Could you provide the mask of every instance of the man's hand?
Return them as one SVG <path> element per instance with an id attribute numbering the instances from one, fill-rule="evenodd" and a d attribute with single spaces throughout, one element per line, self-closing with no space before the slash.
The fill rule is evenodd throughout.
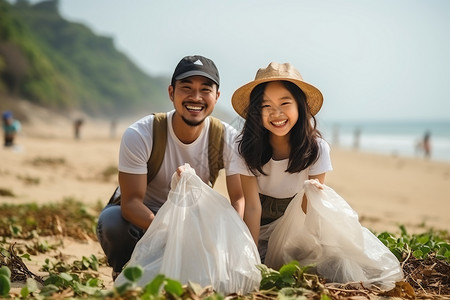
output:
<path id="1" fill-rule="evenodd" d="M 181 176 L 181 173 L 185 171 L 186 170 L 186 166 L 184 165 L 180 166 L 179 166 L 176 171 L 178 176 L 178 180 Z"/>

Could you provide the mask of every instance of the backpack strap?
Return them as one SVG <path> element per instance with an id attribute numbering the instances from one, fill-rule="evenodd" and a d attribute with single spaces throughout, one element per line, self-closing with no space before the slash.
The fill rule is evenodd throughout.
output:
<path id="1" fill-rule="evenodd" d="M 147 177 L 147 184 L 149 184 L 151 180 L 153 180 L 158 172 L 162 164 L 164 158 L 167 141 L 167 118 L 166 113 L 155 113 L 153 123 L 153 144 L 151 154 L 149 159 L 147 163 L 147 168 L 148 172 Z"/>
<path id="2" fill-rule="evenodd" d="M 160 168 L 162 164 L 164 157 L 167 140 L 167 120 L 166 113 L 154 113 L 153 128 L 153 144 L 151 154 L 149 159 L 147 163 L 147 185 L 154 179 Z M 107 204 L 120 205 L 121 201 L 121 195 L 118 191 L 119 187 L 117 187 Z"/>
<path id="3" fill-rule="evenodd" d="M 208 142 L 208 159 L 210 174 L 209 181 L 213 187 L 218 176 L 219 171 L 224 167 L 223 159 L 224 137 L 224 127 L 220 120 L 214 117 L 210 117 L 209 139 Z"/>

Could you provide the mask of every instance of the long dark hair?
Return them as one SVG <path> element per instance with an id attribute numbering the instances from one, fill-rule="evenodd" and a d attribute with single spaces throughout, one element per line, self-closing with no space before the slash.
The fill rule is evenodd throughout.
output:
<path id="1" fill-rule="evenodd" d="M 309 108 L 306 102 L 306 97 L 302 90 L 292 82 L 286 81 L 280 81 L 293 96 L 298 104 L 298 111 L 299 115 L 298 120 L 291 130 L 290 137 L 290 143 L 291 147 L 288 166 L 286 172 L 295 173 L 302 171 L 312 165 L 318 158 L 319 148 L 318 139 L 322 135 L 316 128 L 316 121 L 315 117 L 311 115 Z M 269 140 L 270 132 L 264 128 L 262 120 L 261 107 L 263 96 L 267 83 L 263 83 L 256 86 L 252 91 L 250 95 L 250 102 L 247 111 L 247 117 L 242 131 L 240 135 L 239 146 L 239 151 L 251 171 L 255 175 L 261 174 L 267 175 L 262 169 L 265 164 L 269 161 L 273 153 Z"/>

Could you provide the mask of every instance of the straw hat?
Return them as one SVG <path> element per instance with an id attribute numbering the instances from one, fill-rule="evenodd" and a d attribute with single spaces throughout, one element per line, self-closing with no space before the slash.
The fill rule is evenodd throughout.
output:
<path id="1" fill-rule="evenodd" d="M 252 91 L 257 85 L 265 82 L 278 81 L 280 80 L 289 81 L 297 85 L 304 93 L 306 97 L 307 104 L 309 107 L 310 111 L 313 116 L 320 110 L 323 102 L 323 97 L 321 92 L 315 87 L 303 81 L 302 77 L 298 70 L 289 63 L 280 64 L 272 61 L 267 68 L 260 68 L 257 72 L 254 80 L 242 86 L 234 92 L 231 101 L 233 107 L 238 114 L 245 119 L 250 100 L 250 95 Z"/>

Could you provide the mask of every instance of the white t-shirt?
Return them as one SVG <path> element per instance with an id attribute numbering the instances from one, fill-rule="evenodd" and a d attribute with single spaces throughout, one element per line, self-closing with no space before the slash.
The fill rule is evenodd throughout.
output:
<path id="1" fill-rule="evenodd" d="M 332 170 L 332 167 L 330 155 L 330 148 L 327 142 L 320 138 L 319 140 L 319 157 L 317 161 L 307 169 L 297 173 L 293 173 L 285 172 L 288 166 L 289 159 L 279 160 L 270 159 L 262 168 L 267 175 L 268 176 L 262 175 L 257 176 L 258 187 L 259 193 L 276 198 L 286 198 L 294 196 L 297 193 L 302 190 L 304 182 L 311 175 L 318 175 Z M 241 165 L 239 173 L 248 176 L 254 176 L 245 165 L 245 163 Z"/>
<path id="2" fill-rule="evenodd" d="M 193 143 L 187 144 L 182 143 L 176 136 L 172 127 L 172 118 L 175 111 L 167 112 L 168 131 L 166 149 L 162 165 L 154 179 L 150 182 L 144 200 L 144 202 L 155 214 L 167 199 L 170 188 L 171 177 L 179 166 L 189 163 L 196 173 L 205 183 L 209 183 L 208 146 L 209 126 L 210 120 L 208 116 L 205 121 L 205 125 L 200 135 Z M 126 129 L 123 135 L 120 147 L 118 168 L 121 172 L 133 174 L 147 174 L 147 164 L 152 150 L 153 142 L 153 125 L 154 115 L 149 115 L 139 120 Z M 236 146 L 237 131 L 231 126 L 223 122 L 224 128 L 224 140 L 223 159 L 225 172 L 227 176 L 239 173 L 238 163 L 240 162 Z"/>

